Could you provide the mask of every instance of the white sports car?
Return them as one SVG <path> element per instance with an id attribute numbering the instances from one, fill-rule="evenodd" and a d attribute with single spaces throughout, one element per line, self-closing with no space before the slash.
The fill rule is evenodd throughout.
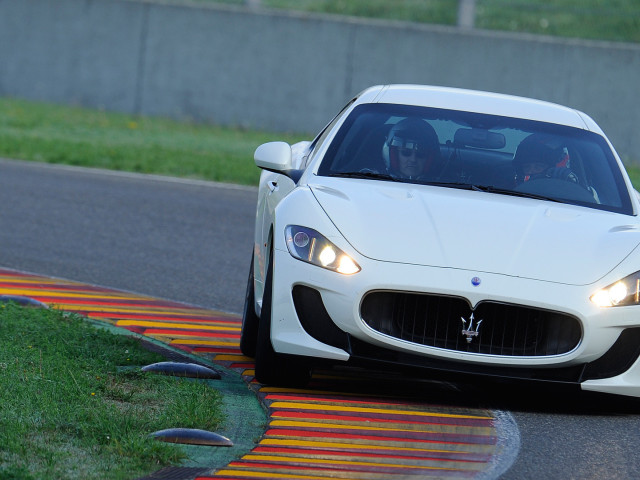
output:
<path id="1" fill-rule="evenodd" d="M 265 384 L 302 385 L 309 380 L 313 366 L 323 363 L 424 368 L 427 373 L 461 374 L 570 383 L 585 389 L 640 397 L 640 201 L 615 150 L 596 123 L 585 114 L 567 107 L 530 99 L 468 90 L 405 85 L 372 86 L 358 95 L 311 141 L 291 146 L 282 142 L 265 143 L 255 151 L 255 162 L 263 170 L 259 187 L 253 257 L 248 283 L 241 341 L 243 354 L 255 357 L 256 379 Z"/>

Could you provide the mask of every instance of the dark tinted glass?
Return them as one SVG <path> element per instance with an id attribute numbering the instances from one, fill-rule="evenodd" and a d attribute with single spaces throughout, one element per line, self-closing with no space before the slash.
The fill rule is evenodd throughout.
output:
<path id="1" fill-rule="evenodd" d="M 632 215 L 631 201 L 623 177 L 613 153 L 604 138 L 592 132 L 564 126 L 521 119 L 459 111 L 381 104 L 368 104 L 356 107 L 346 120 L 333 140 L 319 168 L 318 175 L 358 177 L 375 180 L 417 183 L 453 188 L 477 189 L 497 194 L 529 196 Z"/>

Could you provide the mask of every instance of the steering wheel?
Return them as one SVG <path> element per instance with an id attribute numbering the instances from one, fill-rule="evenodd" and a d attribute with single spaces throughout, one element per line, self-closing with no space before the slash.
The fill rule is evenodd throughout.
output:
<path id="1" fill-rule="evenodd" d="M 514 190 L 518 192 L 527 193 L 557 199 L 581 202 L 586 203 L 595 203 L 595 199 L 592 193 L 585 187 L 575 182 L 568 180 L 564 180 L 556 178 L 534 178 L 517 186 Z"/>

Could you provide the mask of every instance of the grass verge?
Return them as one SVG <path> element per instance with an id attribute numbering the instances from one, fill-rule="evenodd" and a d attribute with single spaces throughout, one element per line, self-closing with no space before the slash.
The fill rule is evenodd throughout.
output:
<path id="1" fill-rule="evenodd" d="M 253 162 L 253 152 L 258 145 L 278 138 L 293 143 L 300 140 L 300 136 L 267 133 L 184 123 L 158 118 L 143 117 L 5 98 L 0 98 L 0 156 L 10 158 L 144 173 L 148 173 L 250 185 L 257 184 L 260 172 Z"/>
<path id="2" fill-rule="evenodd" d="M 28 309 L 12 304 L 1 304 L 0 309 L 0 455 L 0 478 L 29 480 L 42 479 L 130 479 L 149 474 L 167 465 L 176 465 L 186 456 L 180 446 L 149 439 L 148 434 L 162 429 L 178 427 L 216 430 L 222 422 L 220 394 L 205 383 L 141 372 L 139 367 L 162 360 L 161 356 L 144 350 L 134 338 L 111 333 L 92 325 L 81 316 L 53 310 Z"/>
<path id="3" fill-rule="evenodd" d="M 630 42 L 640 42 L 640 4 L 634 0 L 476 0 L 475 15 L 476 28 L 567 37 Z M 313 0 L 256 0 L 262 7 L 374 18 L 418 22 L 432 24 L 456 25 L 459 6 L 459 0 Z M 201 3 L 220 3 L 246 5 L 248 0 L 195 0 Z M 177 3 L 191 2 L 194 0 L 170 0 Z"/>

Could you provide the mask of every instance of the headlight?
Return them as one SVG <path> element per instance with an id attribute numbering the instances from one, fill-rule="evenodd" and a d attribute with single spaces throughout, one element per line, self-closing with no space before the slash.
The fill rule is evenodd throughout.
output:
<path id="1" fill-rule="evenodd" d="M 314 230 L 309 228 L 293 225 L 288 225 L 285 230 L 287 246 L 289 251 L 292 256 L 300 260 L 347 275 L 353 274 L 359 272 L 360 268 L 353 259 L 337 247 L 321 234 Z"/>
<path id="2" fill-rule="evenodd" d="M 598 291 L 590 297 L 592 302 L 601 307 L 640 305 L 640 272 L 637 272 L 621 280 Z"/>

